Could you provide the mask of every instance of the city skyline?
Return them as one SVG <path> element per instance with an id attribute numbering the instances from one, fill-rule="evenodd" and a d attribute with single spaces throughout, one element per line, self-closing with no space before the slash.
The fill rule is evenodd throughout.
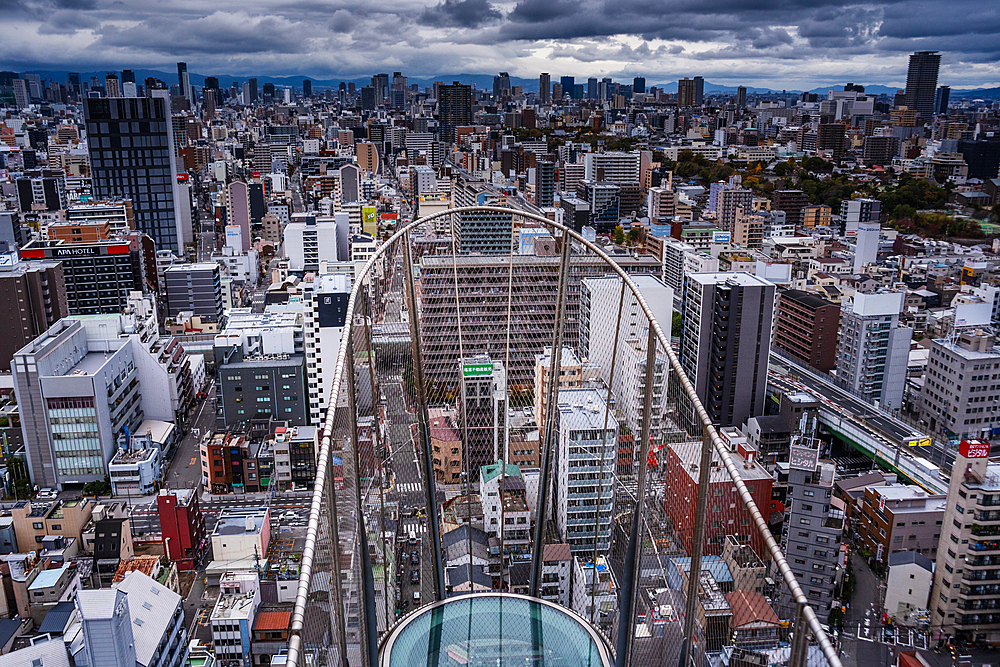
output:
<path id="1" fill-rule="evenodd" d="M 1000 27 L 991 6 L 981 0 L 965 0 L 961 12 L 940 12 L 934 3 L 870 3 L 843 8 L 805 2 L 780 6 L 717 2 L 696 7 L 682 4 L 666 15 L 638 0 L 615 4 L 613 11 L 602 3 L 492 3 L 487 0 L 445 0 L 439 4 L 416 2 L 388 5 L 368 2 L 362 9 L 344 2 L 321 6 L 302 3 L 282 5 L 199 8 L 168 2 L 153 7 L 98 1 L 73 3 L 44 1 L 4 9 L 5 20 L 0 27 L 0 57 L 9 69 L 105 69 L 140 68 L 170 71 L 177 60 L 189 61 L 192 71 L 226 73 L 233 76 L 288 75 L 350 79 L 382 70 L 405 70 L 409 76 L 432 78 L 448 70 L 492 75 L 500 62 L 515 77 L 534 78 L 543 71 L 620 79 L 644 74 L 650 85 L 696 74 L 719 84 L 806 90 L 833 81 L 857 81 L 904 87 L 907 56 L 915 50 L 942 50 L 941 82 L 958 89 L 1000 86 L 996 40 L 989 39 Z"/>

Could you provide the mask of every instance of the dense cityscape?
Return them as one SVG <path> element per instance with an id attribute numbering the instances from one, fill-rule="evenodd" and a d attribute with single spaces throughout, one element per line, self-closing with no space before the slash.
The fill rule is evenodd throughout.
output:
<path id="1" fill-rule="evenodd" d="M 1000 637 L 1000 444 L 1000 250 L 1000 96 L 997 89 L 952 89 L 941 74 L 948 52 L 913 52 L 899 89 L 848 82 L 811 92 L 716 85 L 695 74 L 677 79 L 492 74 L 413 82 L 400 70 L 352 80 L 211 76 L 188 70 L 0 71 L 0 375 L 3 495 L 0 511 L 0 667 L 191 667 L 444 665 L 831 666 L 975 667 L 997 663 Z"/>

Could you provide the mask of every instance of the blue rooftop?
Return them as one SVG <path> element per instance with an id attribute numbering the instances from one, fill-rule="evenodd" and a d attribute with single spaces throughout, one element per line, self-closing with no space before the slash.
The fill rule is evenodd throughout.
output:
<path id="1" fill-rule="evenodd" d="M 29 586 L 27 590 L 32 591 L 40 589 L 54 587 L 66 569 L 70 567 L 70 564 L 65 564 L 61 568 L 45 570 L 39 573 Z"/>

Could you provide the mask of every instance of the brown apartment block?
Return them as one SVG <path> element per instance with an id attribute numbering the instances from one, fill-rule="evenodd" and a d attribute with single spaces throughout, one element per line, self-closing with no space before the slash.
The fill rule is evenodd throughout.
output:
<path id="1" fill-rule="evenodd" d="M 891 485 L 866 487 L 857 524 L 857 531 L 862 542 L 883 565 L 887 565 L 890 553 L 902 551 L 916 551 L 933 559 L 936 554 L 946 507 L 946 495 L 929 494 L 921 487 L 895 484 Z"/>
<path id="2" fill-rule="evenodd" d="M 48 225 L 48 235 L 50 240 L 63 240 L 67 243 L 89 243 L 105 240 L 111 237 L 110 224 L 108 220 L 60 222 Z"/>
<path id="3" fill-rule="evenodd" d="M 21 261 L 12 267 L 0 269 L 0 313 L 4 313 L 5 335 L 0 336 L 0 369 L 8 371 L 14 354 L 47 330 L 60 319 L 69 315 L 66 290 L 62 263 L 57 260 Z"/>
<path id="4" fill-rule="evenodd" d="M 785 212 L 786 216 L 786 223 L 798 227 L 802 226 L 803 216 L 803 209 L 810 204 L 808 195 L 800 190 L 777 190 L 773 193 L 772 210 L 780 210 Z"/>
<path id="5" fill-rule="evenodd" d="M 840 315 L 841 310 L 839 306 L 814 294 L 799 290 L 787 290 L 779 295 L 775 329 L 774 346 L 802 363 L 827 373 L 836 367 L 836 356 Z"/>

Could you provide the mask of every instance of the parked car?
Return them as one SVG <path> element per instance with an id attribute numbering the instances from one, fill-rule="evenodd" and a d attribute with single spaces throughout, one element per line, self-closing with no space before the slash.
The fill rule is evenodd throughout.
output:
<path id="1" fill-rule="evenodd" d="M 58 493 L 55 489 L 49 488 L 41 488 L 38 492 L 36 499 L 41 500 L 54 500 L 58 498 Z"/>

